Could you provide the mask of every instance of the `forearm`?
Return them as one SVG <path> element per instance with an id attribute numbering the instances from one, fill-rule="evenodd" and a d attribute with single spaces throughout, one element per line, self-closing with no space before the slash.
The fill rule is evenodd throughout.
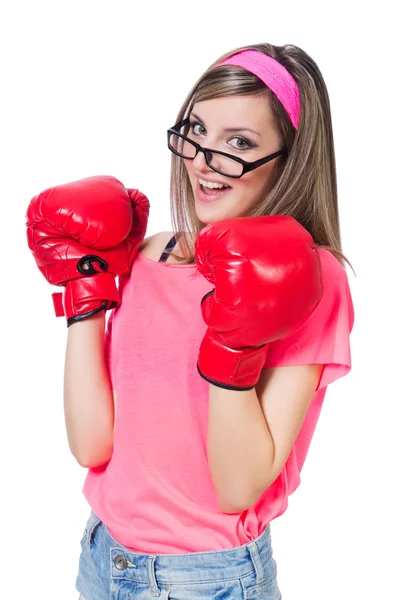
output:
<path id="1" fill-rule="evenodd" d="M 109 378 L 106 367 L 104 353 L 105 311 L 97 315 L 73 324 L 69 327 L 66 352 L 64 382 L 64 409 L 67 433 L 70 450 L 81 466 L 90 467 L 98 466 L 105 463 L 110 459 L 113 448 L 114 402 Z"/>
<path id="2" fill-rule="evenodd" d="M 263 491 L 267 477 L 273 463 L 274 453 L 274 444 L 270 431 L 263 414 L 255 389 L 244 391 L 227 390 L 210 384 L 207 447 L 208 458 L 212 479 L 215 487 L 220 508 L 225 512 L 239 512 L 253 504 Z"/>

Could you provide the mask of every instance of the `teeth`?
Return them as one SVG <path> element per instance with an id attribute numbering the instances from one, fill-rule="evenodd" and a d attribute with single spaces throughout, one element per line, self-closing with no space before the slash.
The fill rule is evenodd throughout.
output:
<path id="1" fill-rule="evenodd" d="M 220 189 L 224 187 L 229 187 L 225 185 L 213 182 L 209 182 L 199 179 L 200 184 L 204 187 L 212 188 L 210 189 L 216 188 Z"/>

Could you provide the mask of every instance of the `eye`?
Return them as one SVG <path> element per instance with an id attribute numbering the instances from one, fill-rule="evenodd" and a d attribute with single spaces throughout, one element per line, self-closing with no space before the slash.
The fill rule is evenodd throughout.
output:
<path id="1" fill-rule="evenodd" d="M 236 136 L 231 139 L 228 143 L 233 140 L 237 141 L 236 145 L 231 144 L 234 150 L 242 150 L 242 151 L 251 149 L 257 147 L 257 145 L 244 138 L 240 136 Z M 189 122 L 189 131 L 194 135 L 204 135 L 206 132 L 205 126 L 204 128 L 201 123 L 197 121 Z"/>
<path id="2" fill-rule="evenodd" d="M 194 123 L 190 123 L 190 129 L 192 133 L 198 135 L 200 134 L 198 130 L 196 127 L 197 125 L 199 129 L 200 127 L 204 132 L 205 130 L 205 128 L 198 122 L 192 122 Z"/>
<path id="3" fill-rule="evenodd" d="M 254 146 L 252 143 L 245 139 L 240 137 L 235 137 L 231 139 L 233 140 L 237 140 L 237 142 L 241 142 L 234 146 L 232 147 L 235 148 L 239 150 L 243 150 L 253 148 Z"/>

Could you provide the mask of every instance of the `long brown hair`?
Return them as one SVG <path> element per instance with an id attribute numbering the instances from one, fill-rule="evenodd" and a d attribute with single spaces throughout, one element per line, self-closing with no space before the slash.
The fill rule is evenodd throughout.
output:
<path id="1" fill-rule="evenodd" d="M 285 156 L 278 159 L 271 184 L 261 200 L 248 216 L 275 215 L 290 215 L 309 231 L 317 246 L 330 250 L 342 264 L 347 260 L 342 253 L 339 218 L 333 134 L 329 99 L 326 86 L 318 66 L 306 52 L 294 45 L 277 46 L 269 44 L 256 44 L 235 49 L 218 58 L 203 74 L 188 94 L 176 118 L 176 123 L 188 117 L 195 103 L 224 96 L 262 94 L 269 97 L 276 125 L 281 135 L 282 145 L 287 151 Z M 274 58 L 288 70 L 297 83 L 300 97 L 300 118 L 298 130 L 295 130 L 284 108 L 270 89 L 254 75 L 239 67 L 227 65 L 216 67 L 219 62 L 235 53 L 245 49 L 257 50 Z M 204 225 L 196 216 L 193 193 L 183 159 L 172 153 L 170 190 L 172 226 L 180 245 L 184 259 L 171 252 L 177 261 L 192 265 L 195 261 L 193 242 Z"/>

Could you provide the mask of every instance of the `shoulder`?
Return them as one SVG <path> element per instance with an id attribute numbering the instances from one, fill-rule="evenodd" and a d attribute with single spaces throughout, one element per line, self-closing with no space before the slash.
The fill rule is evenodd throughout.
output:
<path id="1" fill-rule="evenodd" d="M 323 293 L 323 300 L 331 301 L 346 295 L 350 297 L 349 284 L 346 269 L 336 257 L 333 253 L 328 250 L 323 248 L 319 248 L 318 252 L 320 259 L 324 292 Z"/>
<path id="2" fill-rule="evenodd" d="M 352 328 L 354 319 L 354 310 L 350 290 L 346 269 L 335 256 L 331 251 L 320 247 L 318 251 L 320 258 L 322 274 L 323 294 L 321 300 L 306 323 L 309 328 L 311 323 L 315 327 L 321 322 L 326 326 L 332 322 L 336 325 L 343 318 L 348 324 L 349 331 Z"/>
<path id="3" fill-rule="evenodd" d="M 164 249 L 168 242 L 172 237 L 174 235 L 172 231 L 162 231 L 147 237 L 143 241 L 138 251 L 145 256 L 153 260 L 157 261 L 160 257 Z"/>
<path id="4" fill-rule="evenodd" d="M 319 255 L 323 273 L 324 274 L 332 279 L 341 280 L 346 280 L 346 270 L 345 268 L 331 251 L 321 247 L 317 249 Z"/>
<path id="5" fill-rule="evenodd" d="M 330 382 L 347 373 L 351 366 L 349 337 L 354 323 L 354 312 L 346 270 L 336 257 L 328 250 L 319 247 L 318 251 L 321 262 L 323 293 L 319 303 L 303 324 L 284 338 L 269 345 L 269 349 L 266 363 L 268 367 L 319 364 L 326 365 L 321 380 L 320 387 L 327 386 Z"/>

